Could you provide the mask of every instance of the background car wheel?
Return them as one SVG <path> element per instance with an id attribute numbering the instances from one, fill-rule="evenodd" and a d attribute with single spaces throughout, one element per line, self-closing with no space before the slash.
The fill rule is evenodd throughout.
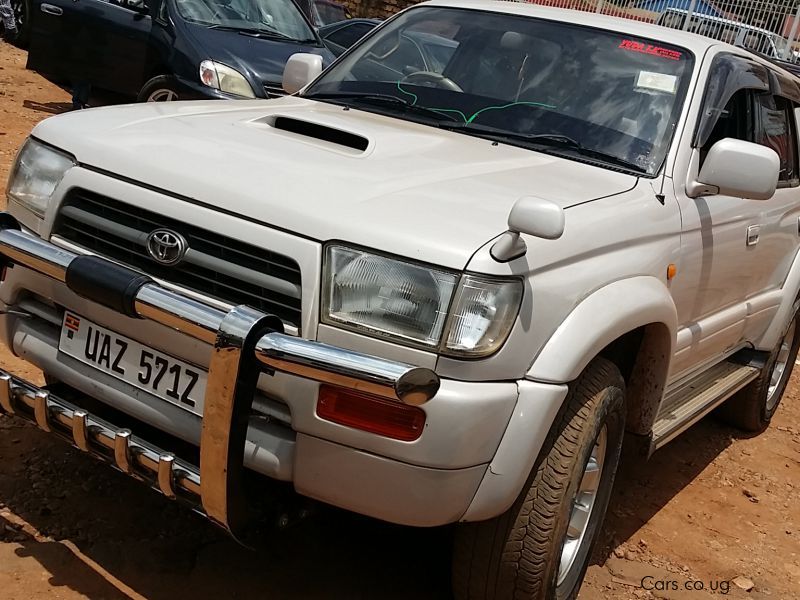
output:
<path id="1" fill-rule="evenodd" d="M 175 101 L 180 100 L 180 92 L 175 78 L 170 75 L 161 75 L 153 78 L 144 84 L 137 98 L 138 102 L 156 102 Z"/>
<path id="2" fill-rule="evenodd" d="M 594 360 L 571 386 L 564 406 L 548 437 L 539 460 L 514 505 L 505 513 L 489 521 L 459 525 L 456 534 L 452 573 L 454 593 L 457 599 L 512 598 L 535 600 L 571 600 L 577 595 L 604 518 L 620 457 L 625 419 L 624 382 L 616 366 L 609 361 L 599 358 Z"/>
<path id="3" fill-rule="evenodd" d="M 777 347 L 771 353 L 759 377 L 732 397 L 719 408 L 717 414 L 725 422 L 744 431 L 753 432 L 761 432 L 768 426 L 779 405 L 795 364 L 800 346 L 800 314 L 796 311 Z"/>

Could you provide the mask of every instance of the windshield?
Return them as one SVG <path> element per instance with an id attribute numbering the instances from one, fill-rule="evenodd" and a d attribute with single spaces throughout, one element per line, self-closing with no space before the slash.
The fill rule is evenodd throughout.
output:
<path id="1" fill-rule="evenodd" d="M 423 7 L 410 9 L 388 23 L 331 68 L 303 95 L 353 106 L 474 135 L 563 156 L 654 175 L 664 160 L 687 88 L 693 62 L 690 52 L 668 44 L 591 28 L 533 18 L 453 8 Z"/>
<path id="2" fill-rule="evenodd" d="M 315 40 L 315 36 L 303 17 L 297 5 L 291 0 L 176 0 L 176 7 L 181 17 L 190 22 L 215 28 L 232 30 L 255 35 L 263 34 L 267 37 L 274 33 L 276 37 L 284 37 L 299 41 Z"/>

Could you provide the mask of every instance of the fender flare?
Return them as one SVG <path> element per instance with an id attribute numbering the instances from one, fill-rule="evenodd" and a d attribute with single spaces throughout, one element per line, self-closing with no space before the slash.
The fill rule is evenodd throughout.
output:
<path id="1" fill-rule="evenodd" d="M 756 349 L 769 352 L 773 351 L 784 334 L 788 321 L 795 309 L 795 303 L 800 293 L 800 251 L 797 252 L 782 287 L 783 294 L 779 307 L 766 331 L 754 344 Z"/>
<path id="2" fill-rule="evenodd" d="M 669 291 L 663 282 L 652 276 L 638 276 L 616 281 L 596 290 L 576 306 L 541 349 L 526 374 L 526 378 L 536 381 L 555 383 L 565 383 L 575 380 L 592 359 L 611 343 L 623 335 L 640 327 L 655 323 L 662 323 L 668 328 L 670 335 L 670 351 L 666 358 L 671 361 L 677 330 L 677 311 Z"/>
<path id="3" fill-rule="evenodd" d="M 567 383 L 576 379 L 592 359 L 616 339 L 638 328 L 655 324 L 664 325 L 669 331 L 669 351 L 645 359 L 670 361 L 675 344 L 677 325 L 677 312 L 668 288 L 653 276 L 638 276 L 611 283 L 593 292 L 574 308 L 540 352 L 524 380 L 518 382 L 519 396 L 517 405 L 498 448 L 470 505 L 460 521 L 479 521 L 495 517 L 507 510 L 518 496 L 541 451 L 548 434 L 568 392 Z M 655 389 L 660 399 L 669 365 L 662 363 L 659 369 L 651 370 L 658 380 L 647 389 L 652 394 Z M 649 411 L 638 420 L 654 419 L 655 411 Z"/>

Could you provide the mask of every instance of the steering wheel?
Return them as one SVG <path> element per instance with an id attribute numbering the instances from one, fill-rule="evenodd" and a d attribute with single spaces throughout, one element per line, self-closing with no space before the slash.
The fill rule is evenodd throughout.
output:
<path id="1" fill-rule="evenodd" d="M 463 90 L 459 85 L 449 78 L 441 74 L 430 71 L 418 71 L 405 76 L 399 83 L 418 84 L 434 84 L 432 86 L 456 92 L 463 92 Z"/>

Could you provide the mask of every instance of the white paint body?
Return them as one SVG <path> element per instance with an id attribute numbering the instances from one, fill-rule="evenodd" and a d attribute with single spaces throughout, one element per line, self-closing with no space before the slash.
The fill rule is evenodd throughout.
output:
<path id="1" fill-rule="evenodd" d="M 400 442 L 324 421 L 315 414 L 317 384 L 288 376 L 262 377 L 259 390 L 289 407 L 292 430 L 250 429 L 246 465 L 273 477 L 293 481 L 300 493 L 389 521 L 423 526 L 489 518 L 503 512 L 518 495 L 568 389 L 567 385 L 606 345 L 635 328 L 657 323 L 668 333 L 669 347 L 663 356 L 666 387 L 748 346 L 765 351 L 774 348 L 800 284 L 798 223 L 800 200 L 798 188 L 779 189 L 770 200 L 756 201 L 726 196 L 687 197 L 686 182 L 696 179 L 691 144 L 711 60 L 719 51 L 749 56 L 748 52 L 694 35 L 637 22 L 525 4 L 484 0 L 433 3 L 573 22 L 679 44 L 694 53 L 696 66 L 665 166 L 656 178 L 643 178 L 380 115 L 294 97 L 265 101 L 197 102 L 103 108 L 51 118 L 38 125 L 32 135 L 75 156 L 80 165 L 67 173 L 42 221 L 12 202 L 9 209 L 23 224 L 48 240 L 61 202 L 70 187 L 80 187 L 292 257 L 302 271 L 302 336 L 435 369 L 443 381 L 441 391 L 426 405 L 426 430 L 416 442 Z M 334 240 L 457 270 L 524 277 L 526 285 L 521 311 L 506 344 L 492 356 L 474 361 L 457 360 L 319 324 L 319 293 L 323 243 Z M 149 423 L 197 444 L 200 418 L 114 381 L 58 354 L 52 324 L 6 317 L 0 320 L 0 332 L 14 351 L 67 383 Z M 60 284 L 15 267 L 0 288 L 0 300 L 10 307 L 32 293 L 130 337 L 201 366 L 208 364 L 208 347 L 157 325 L 128 319 L 79 297 Z M 511 206 L 522 196 L 542 197 L 564 209 L 565 233 L 552 241 L 523 234 L 528 253 L 500 264 L 489 254 L 494 241 L 506 231 Z M 272 128 L 275 116 L 287 116 L 354 133 L 369 140 L 363 153 Z M 760 226 L 760 244 L 745 245 L 746 229 Z M 678 276 L 668 281 L 666 268 L 673 263 Z"/>

